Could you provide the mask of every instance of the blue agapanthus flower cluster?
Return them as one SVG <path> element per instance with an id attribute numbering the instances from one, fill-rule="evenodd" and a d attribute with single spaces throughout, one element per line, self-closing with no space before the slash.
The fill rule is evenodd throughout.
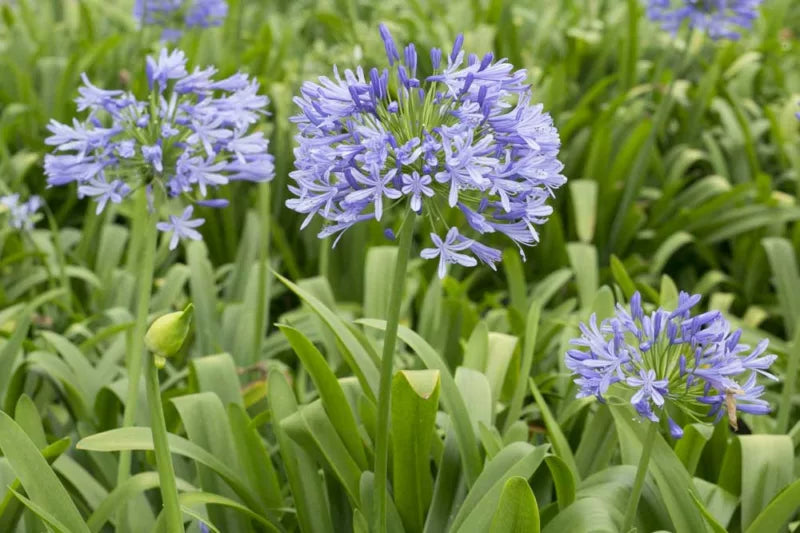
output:
<path id="1" fill-rule="evenodd" d="M 35 223 L 37 211 L 42 207 L 43 203 L 40 197 L 35 195 L 28 198 L 26 202 L 20 202 L 20 194 L 12 194 L 4 196 L 0 196 L 0 219 L 8 217 L 8 225 L 14 229 L 28 231 L 32 229 Z"/>
<path id="2" fill-rule="evenodd" d="M 661 23 L 662 28 L 675 34 L 685 22 L 691 28 L 706 32 L 712 39 L 738 39 L 740 35 L 736 28 L 749 29 L 752 25 L 753 20 L 758 17 L 758 9 L 763 0 L 649 0 L 647 8 L 647 14 L 650 19 Z"/>
<path id="3" fill-rule="evenodd" d="M 77 102 L 79 111 L 88 111 L 88 119 L 68 125 L 52 120 L 48 127 L 52 134 L 45 142 L 55 147 L 55 153 L 45 157 L 45 170 L 50 187 L 76 183 L 79 196 L 94 198 L 99 214 L 108 203 L 120 203 L 137 188 L 145 187 L 152 201 L 164 197 L 183 197 L 196 204 L 213 207 L 226 207 L 226 200 L 212 198 L 214 190 L 233 181 L 265 182 L 274 178 L 273 157 L 267 152 L 268 142 L 261 131 L 252 131 L 253 125 L 265 115 L 268 98 L 258 93 L 258 82 L 241 73 L 214 81 L 215 67 L 197 68 L 188 72 L 184 52 L 162 49 L 158 57 L 147 57 L 146 74 L 150 90 L 147 100 L 139 100 L 133 94 L 119 90 L 105 90 L 94 86 L 84 74 Z M 193 206 L 189 205 L 180 216 L 170 216 L 169 221 L 158 224 L 158 230 L 173 232 L 171 248 L 175 248 L 179 238 L 200 239 L 200 234 L 194 229 L 202 223 L 202 219 L 191 219 Z"/>
<path id="4" fill-rule="evenodd" d="M 740 343 L 741 329 L 733 331 L 719 311 L 709 311 L 692 316 L 691 310 L 700 301 L 700 296 L 681 292 L 677 308 L 671 312 L 660 308 L 646 315 L 638 291 L 630 300 L 630 311 L 617 303 L 617 313 L 598 326 L 596 316 L 592 314 L 588 325 L 580 324 L 581 336 L 571 343 L 582 348 L 569 350 L 566 357 L 566 367 L 579 377 L 574 381 L 580 387 L 578 397 L 594 396 L 603 401 L 610 389 L 617 396 L 629 396 L 631 403 L 641 416 L 655 422 L 666 414 L 672 436 L 679 439 L 683 431 L 670 415 L 682 410 L 690 420 L 702 420 L 709 416 L 718 420 L 726 413 L 732 425 L 736 426 L 736 411 L 753 414 L 767 414 L 770 410 L 768 402 L 761 398 L 765 389 L 755 380 L 759 374 L 773 380 L 778 379 L 767 370 L 777 357 L 766 353 L 768 341 L 763 339 L 755 348 Z"/>
<path id="5" fill-rule="evenodd" d="M 221 25 L 228 13 L 228 5 L 226 0 L 136 0 L 134 6 L 134 16 L 142 25 L 155 25 L 163 28 L 162 40 L 169 41 L 177 39 L 181 36 L 183 28 L 192 28 L 196 27 L 205 28 Z"/>
<path id="6" fill-rule="evenodd" d="M 448 263 L 474 267 L 479 260 L 493 267 L 501 258 L 501 251 L 478 241 L 490 233 L 504 234 L 519 246 L 536 244 L 540 238 L 535 226 L 543 224 L 553 210 L 546 202 L 566 182 L 558 156 L 561 140 L 550 116 L 534 103 L 524 70 L 517 70 L 504 59 L 496 60 L 490 52 L 481 58 L 464 53 L 460 34 L 449 55 L 434 47 L 430 52 L 431 76 L 421 77 L 420 58 L 413 43 L 399 49 L 385 25 L 379 26 L 390 68 L 334 72 L 334 78 L 321 77 L 318 83 L 306 82 L 295 100 L 301 112 L 291 119 L 300 127 L 295 152 L 296 169 L 290 175 L 294 182 L 289 188 L 296 197 L 287 201 L 287 207 L 307 215 L 303 228 L 317 215 L 327 222 L 318 237 L 338 235 L 363 220 L 385 221 L 386 211 L 398 205 L 428 218 L 435 232 L 431 234 L 433 247 L 422 250 L 422 258 L 439 260 L 439 277 L 444 277 Z"/>

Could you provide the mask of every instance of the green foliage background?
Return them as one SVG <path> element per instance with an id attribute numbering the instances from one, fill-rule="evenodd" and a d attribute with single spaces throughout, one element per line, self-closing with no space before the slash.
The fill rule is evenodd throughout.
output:
<path id="1" fill-rule="evenodd" d="M 384 21 L 399 41 L 446 48 L 463 31 L 467 51 L 492 52 L 527 70 L 531 84 L 560 129 L 567 184 L 555 202 L 556 211 L 524 263 L 511 248 L 498 271 L 453 269 L 443 282 L 435 277 L 435 265 L 414 258 L 407 281 L 393 387 L 390 531 L 617 531 L 627 502 L 645 429 L 623 407 L 578 399 L 562 360 L 569 340 L 592 311 L 605 318 L 638 288 L 652 305 L 674 306 L 679 289 L 704 294 L 703 306 L 722 310 L 752 344 L 768 336 L 781 380 L 766 392 L 774 414 L 743 419 L 746 430 L 736 435 L 726 426 L 689 425 L 680 442 L 658 437 L 636 524 L 640 530 L 765 532 L 795 529 L 800 502 L 800 375 L 800 120 L 800 4 L 792 0 L 766 0 L 754 28 L 736 43 L 683 32 L 674 38 L 646 20 L 637 0 L 390 0 L 386 1 L 230 0 L 230 15 L 222 28 L 187 33 L 179 43 L 194 65 L 215 64 L 223 76 L 241 70 L 257 77 L 271 100 L 271 117 L 263 124 L 277 162 L 272 184 L 229 186 L 230 209 L 205 212 L 204 239 L 172 254 L 160 243 L 151 316 L 195 304 L 194 336 L 160 375 L 183 509 L 191 532 L 203 521 L 220 531 L 367 531 L 371 513 L 378 357 L 396 252 L 377 225 L 364 224 L 350 230 L 333 251 L 283 205 L 293 156 L 292 98 L 302 82 L 341 68 L 384 63 L 377 25 Z M 0 192 L 40 193 L 50 207 L 34 232 L 26 235 L 0 228 L 0 531 L 148 531 L 159 527 L 160 503 L 146 408 L 134 428 L 119 429 L 127 384 L 124 358 L 136 286 L 136 258 L 126 253 L 132 235 L 130 205 L 115 206 L 99 216 L 69 188 L 46 189 L 42 169 L 47 120 L 71 121 L 81 71 L 99 86 L 142 89 L 144 57 L 158 48 L 158 30 L 138 30 L 128 2 L 96 0 L 0 0 Z M 122 485 L 115 482 L 117 450 L 134 450 L 135 475 Z"/>

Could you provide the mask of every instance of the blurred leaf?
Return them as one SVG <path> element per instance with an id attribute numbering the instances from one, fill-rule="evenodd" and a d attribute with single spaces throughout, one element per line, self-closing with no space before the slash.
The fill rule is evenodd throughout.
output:
<path id="1" fill-rule="evenodd" d="M 773 275 L 773 282 L 775 286 L 779 302 L 781 303 L 784 326 L 791 338 L 800 317 L 800 276 L 794 250 L 790 241 L 782 238 L 770 237 L 762 240 L 762 244 L 766 252 Z"/>
<path id="2" fill-rule="evenodd" d="M 570 197 L 572 202 L 576 233 L 580 242 L 586 244 L 591 243 L 594 236 L 594 230 L 597 216 L 596 211 L 598 185 L 596 181 L 590 180 L 570 180 L 569 185 Z"/>

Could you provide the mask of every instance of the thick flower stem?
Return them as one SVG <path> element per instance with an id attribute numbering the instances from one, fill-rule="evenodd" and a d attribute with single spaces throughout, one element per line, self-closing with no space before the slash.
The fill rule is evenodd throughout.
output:
<path id="1" fill-rule="evenodd" d="M 258 361 L 261 355 L 261 350 L 265 333 L 265 325 L 269 320 L 269 297 L 271 276 L 268 278 L 269 266 L 269 258 L 271 238 L 270 187 L 269 183 L 260 184 L 258 202 L 259 214 L 261 218 L 261 235 L 259 251 L 258 296 L 258 304 L 256 310 L 254 335 L 250 359 L 247 364 L 252 364 Z"/>
<path id="2" fill-rule="evenodd" d="M 127 365 L 128 385 L 122 427 L 131 427 L 135 422 L 136 418 L 141 378 L 145 336 L 147 327 L 154 267 L 156 242 L 156 228 L 148 209 L 145 190 L 141 188 L 137 194 L 132 231 L 141 233 L 133 236 L 129 254 L 134 254 L 140 258 L 135 273 L 138 282 L 134 325 L 127 340 Z M 119 460 L 117 478 L 117 486 L 121 484 L 130 477 L 131 463 L 131 451 L 121 451 Z M 124 518 L 125 510 L 124 506 L 118 521 L 119 530 L 123 532 L 127 530 L 127 522 Z"/>
<path id="3" fill-rule="evenodd" d="M 146 380 L 147 392 L 155 454 L 166 524 L 166 531 L 179 533 L 184 531 L 174 471 L 169 448 L 166 426 L 161 399 L 158 372 L 153 356 L 149 354 L 148 359 Z"/>
<path id="4" fill-rule="evenodd" d="M 375 508 L 374 518 L 375 532 L 385 532 L 387 528 L 387 516 L 388 496 L 387 489 L 389 433 L 390 427 L 389 418 L 391 399 L 390 395 L 393 370 L 393 361 L 396 343 L 400 311 L 415 223 L 415 214 L 411 213 L 404 222 L 400 230 L 398 250 L 388 308 L 380 371 L 380 382 L 378 404 L 377 430 L 375 450 L 375 490 L 374 494 Z"/>
<path id="5" fill-rule="evenodd" d="M 638 0 L 628 0 L 628 25 L 627 30 L 628 32 L 626 45 L 624 66 L 622 76 L 622 83 L 625 90 L 629 90 L 635 84 L 636 65 L 638 57 L 638 23 L 640 18 L 639 13 L 640 6 Z"/>
<path id="6" fill-rule="evenodd" d="M 659 425 L 652 422 L 648 424 L 648 428 L 642 445 L 642 449 L 632 490 L 628 502 L 621 530 L 623 533 L 627 533 L 633 525 L 648 469 L 652 449 L 655 442 L 655 437 L 658 431 Z"/>

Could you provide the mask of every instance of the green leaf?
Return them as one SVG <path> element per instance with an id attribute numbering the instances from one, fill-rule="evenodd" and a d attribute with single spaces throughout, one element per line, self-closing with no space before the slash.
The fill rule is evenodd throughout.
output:
<path id="1" fill-rule="evenodd" d="M 694 237 L 686 232 L 680 231 L 670 236 L 662 242 L 652 256 L 649 270 L 651 275 L 655 276 L 662 273 L 670 258 L 682 247 L 694 241 Z"/>
<path id="2" fill-rule="evenodd" d="M 488 339 L 488 356 L 485 374 L 488 378 L 491 389 L 491 406 L 493 411 L 499 400 L 506 378 L 518 341 L 517 337 L 505 334 L 490 331 Z"/>
<path id="3" fill-rule="evenodd" d="M 159 488 L 160 484 L 158 472 L 143 472 L 134 475 L 121 484 L 117 485 L 94 511 L 87 521 L 87 525 L 92 533 L 99 533 L 107 521 L 130 500 L 148 490 Z M 184 481 L 177 479 L 178 488 L 183 491 L 192 491 L 197 489 Z M 150 522 L 154 520 L 151 515 Z M 143 522 L 142 517 L 137 518 Z"/>
<path id="4" fill-rule="evenodd" d="M 576 497 L 576 482 L 571 471 L 565 461 L 556 455 L 546 455 L 545 462 L 550 471 L 556 491 L 558 507 L 561 511 L 572 504 Z"/>
<path id="5" fill-rule="evenodd" d="M 361 509 L 354 509 L 354 513 L 364 512 L 366 517 L 372 517 L 374 513 L 374 474 L 370 471 L 366 471 L 362 473 L 360 483 Z M 387 533 L 407 533 L 403 526 L 403 522 L 392 498 L 388 498 L 387 503 Z"/>
<path id="6" fill-rule="evenodd" d="M 677 456 L 690 474 L 694 474 L 706 443 L 710 440 L 713 433 L 713 426 L 701 423 L 694 423 L 684 426 L 684 433 L 682 438 L 676 442 L 674 450 Z"/>
<path id="7" fill-rule="evenodd" d="M 10 377 L 24 340 L 26 339 L 30 327 L 32 315 L 37 308 L 47 302 L 53 300 L 62 296 L 64 292 L 62 289 L 56 289 L 43 293 L 32 300 L 24 307 L 16 318 L 17 322 L 12 334 L 0 348 L 0 398 L 4 398 L 7 390 Z M 17 402 L 14 397 L 12 406 Z"/>
<path id="8" fill-rule="evenodd" d="M 507 434 L 512 425 L 517 422 L 520 414 L 525 396 L 529 378 L 534 359 L 534 354 L 538 331 L 541 312 L 541 305 L 536 299 L 530 306 L 527 313 L 519 376 L 516 383 L 504 424 L 504 433 Z"/>
<path id="9" fill-rule="evenodd" d="M 490 533 L 539 533 L 540 529 L 538 505 L 526 478 L 516 476 L 507 480 L 503 489 L 497 509 L 492 520 Z"/>
<path id="10" fill-rule="evenodd" d="M 362 470 L 367 468 L 367 459 L 353 412 L 337 379 L 324 357 L 308 339 L 299 331 L 289 326 L 278 325 L 312 379 L 319 392 L 321 401 L 337 432 L 344 443 L 348 451 Z"/>
<path id="11" fill-rule="evenodd" d="M 621 288 L 626 299 L 630 299 L 632 295 L 636 292 L 636 288 L 635 284 L 628 273 L 623 264 L 617 256 L 612 254 L 610 258 L 610 267 L 614 278 Z"/>
<path id="12" fill-rule="evenodd" d="M 594 232 L 597 216 L 597 199 L 598 185 L 597 181 L 581 179 L 569 181 L 570 198 L 572 202 L 574 218 L 575 228 L 576 233 L 580 242 L 587 244 L 592 242 L 594 236 Z"/>
<path id="13" fill-rule="evenodd" d="M 673 451 L 660 435 L 656 435 L 651 456 L 649 469 L 655 480 L 676 531 L 705 531 L 705 521 L 692 499 L 690 492 L 696 490 L 691 477 Z M 628 464 L 637 464 L 645 429 L 631 409 L 626 406 L 610 406 L 621 445 L 624 462 Z"/>
<path id="14" fill-rule="evenodd" d="M 273 423 L 272 427 L 277 439 L 283 464 L 297 511 L 298 522 L 303 533 L 334 533 L 330 512 L 322 486 L 322 481 L 314 461 L 302 448 L 291 440 L 282 427 L 282 422 L 297 412 L 297 403 L 284 375 L 277 371 L 271 371 L 268 377 L 268 394 Z"/>
<path id="15" fill-rule="evenodd" d="M 376 396 L 378 384 L 378 370 L 372 358 L 363 346 L 340 318 L 320 301 L 309 293 L 277 273 L 276 277 L 308 305 L 333 332 L 344 347 L 343 353 L 349 366 L 362 384 L 367 395 L 374 400 Z"/>
<path id="16" fill-rule="evenodd" d="M 377 246 L 369 248 L 366 255 L 364 277 L 364 291 L 363 314 L 367 317 L 385 320 L 389 301 L 390 285 L 385 281 L 393 279 L 394 268 L 397 258 L 397 246 Z"/>
<path id="17" fill-rule="evenodd" d="M 60 482 L 50 466 L 34 443 L 17 423 L 4 412 L 0 411 L 0 448 L 23 486 L 33 504 L 64 526 L 69 533 L 89 532 L 89 530 L 66 490 Z"/>
<path id="18" fill-rule="evenodd" d="M 561 533 L 565 532 L 574 533 L 618 533 L 623 518 L 618 511 L 610 506 L 603 500 L 596 498 L 584 498 L 578 500 L 561 512 L 543 528 L 544 533 Z"/>
<path id="19" fill-rule="evenodd" d="M 460 487 L 464 487 L 464 482 L 460 479 L 462 467 L 457 438 L 454 431 L 450 428 L 445 439 L 443 452 L 439 463 L 432 500 L 425 524 L 424 533 L 438 533 L 445 530 L 451 516 L 451 510 L 457 497 L 460 493 Z"/>
<path id="20" fill-rule="evenodd" d="M 488 463 L 472 487 L 452 522 L 451 531 L 463 533 L 485 531 L 489 528 L 493 513 L 497 507 L 503 487 L 509 478 L 519 476 L 528 479 L 537 469 L 544 459 L 548 446 L 541 446 L 535 447 L 527 443 L 515 442 L 506 447 Z"/>
<path id="21" fill-rule="evenodd" d="M 739 505 L 738 498 L 717 485 L 704 480 L 700 478 L 694 478 L 694 483 L 697 490 L 697 494 L 691 493 L 696 504 L 700 504 L 699 509 L 713 529 L 714 527 L 714 522 L 726 529 Z"/>
<path id="22" fill-rule="evenodd" d="M 581 439 L 575 454 L 575 460 L 578 470 L 583 478 L 605 469 L 609 464 L 612 457 L 617 451 L 617 437 L 611 413 L 606 405 L 598 404 L 591 417 L 584 425 Z"/>
<path id="23" fill-rule="evenodd" d="M 216 494 L 196 491 L 183 493 L 178 497 L 182 507 L 185 506 L 189 507 L 194 505 L 201 504 L 207 506 L 212 505 L 221 506 L 235 510 L 242 515 L 258 522 L 268 531 L 277 533 L 282 530 L 269 520 L 238 502 L 229 498 Z"/>
<path id="24" fill-rule="evenodd" d="M 579 298 L 582 307 L 589 308 L 593 301 L 599 285 L 598 260 L 596 248 L 592 245 L 581 243 L 567 243 L 567 251 L 571 265 L 575 274 Z"/>
<path id="25" fill-rule="evenodd" d="M 406 327 L 400 326 L 398 330 L 398 337 L 412 349 L 420 358 L 427 368 L 438 370 L 440 374 L 442 399 L 452 422 L 467 477 L 470 482 L 474 482 L 481 470 L 481 462 L 474 429 L 466 406 L 455 380 L 450 373 L 448 366 L 438 353 L 418 334 Z M 385 329 L 385 321 L 362 319 L 359 323 L 378 329 Z"/>
<path id="26" fill-rule="evenodd" d="M 632 465 L 611 465 L 581 481 L 576 497 L 578 501 L 587 498 L 597 498 L 603 500 L 608 508 L 613 509 L 621 515 L 624 511 L 630 498 L 632 488 L 637 468 Z M 652 477 L 648 477 L 645 481 L 638 507 L 638 518 L 637 527 L 643 531 L 673 530 L 673 526 L 662 498 Z"/>
<path id="27" fill-rule="evenodd" d="M 196 344 L 200 354 L 207 355 L 217 352 L 219 348 L 219 341 L 221 337 L 216 302 L 217 289 L 214 280 L 213 268 L 208 258 L 208 251 L 203 241 L 191 241 L 187 247 L 187 260 L 190 271 L 190 284 L 192 299 L 195 308 L 194 317 L 196 324 Z"/>
<path id="28" fill-rule="evenodd" d="M 14 415 L 15 420 L 33 442 L 37 448 L 41 449 L 47 447 L 47 440 L 39 411 L 33 401 L 26 393 L 18 398 Z"/>
<path id="29" fill-rule="evenodd" d="M 190 380 L 193 389 L 199 392 L 210 392 L 216 394 L 224 406 L 234 403 L 240 406 L 244 405 L 240 387 L 240 383 L 235 363 L 232 357 L 227 352 L 193 359 L 190 362 Z"/>
<path id="30" fill-rule="evenodd" d="M 53 529 L 58 533 L 71 533 L 71 530 L 43 506 L 32 501 L 13 489 L 9 488 L 8 490 L 40 519 Z"/>
<path id="31" fill-rule="evenodd" d="M 258 494 L 265 508 L 277 508 L 283 506 L 283 498 L 281 492 L 281 486 L 270 456 L 264 441 L 253 426 L 247 413 L 242 406 L 235 404 L 229 404 L 227 410 L 232 435 L 238 456 L 242 464 L 242 469 L 251 486 Z"/>
<path id="32" fill-rule="evenodd" d="M 555 418 L 552 414 L 547 404 L 538 389 L 533 378 L 530 378 L 529 382 L 532 394 L 540 410 L 548 433 L 548 437 L 552 444 L 555 455 L 562 459 L 566 464 L 572 473 L 574 479 L 579 480 L 580 476 L 574 456 L 568 442 Z"/>
<path id="33" fill-rule="evenodd" d="M 307 405 L 301 407 L 294 413 L 281 420 L 280 424 L 290 437 L 304 448 L 307 452 L 316 457 L 321 464 L 339 480 L 347 491 L 352 501 L 359 502 L 358 488 L 362 470 L 350 454 L 327 415 L 321 402 L 317 400 Z"/>
<path id="34" fill-rule="evenodd" d="M 14 528 L 21 515 L 23 503 L 15 497 L 11 491 L 5 493 L 3 500 L 0 503 L 0 531 L 6 531 Z M 63 457 L 63 453 L 67 451 L 70 447 L 70 440 L 66 437 L 49 445 L 41 450 L 42 455 L 49 464 Z M 1 477 L 6 478 L 5 484 L 10 489 L 18 490 L 21 485 L 20 481 L 14 473 L 10 465 L 5 458 L 0 461 L 4 475 L 6 470 L 8 474 Z"/>
<path id="35" fill-rule="evenodd" d="M 235 472 L 241 472 L 234 446 L 226 411 L 217 395 L 208 392 L 182 396 L 171 399 L 184 425 L 188 439 L 193 443 L 201 447 L 216 457 L 225 458 L 226 465 Z M 224 495 L 232 495 L 230 491 L 211 469 L 201 465 L 198 467 L 200 485 L 203 490 Z M 244 526 L 238 517 L 215 508 L 209 511 L 211 521 L 222 529 L 241 530 Z"/>
<path id="36" fill-rule="evenodd" d="M 261 507 L 259 502 L 253 498 L 245 481 L 221 459 L 190 441 L 174 434 L 168 434 L 168 440 L 170 451 L 175 454 L 189 458 L 211 469 L 223 478 L 242 500 L 252 508 L 257 509 Z M 76 447 L 81 450 L 104 452 L 113 452 L 126 450 L 154 451 L 152 433 L 149 427 L 134 427 L 115 429 L 87 437 L 78 442 Z"/>
<path id="37" fill-rule="evenodd" d="M 717 520 L 707 509 L 704 504 L 694 492 L 691 492 L 690 494 L 699 511 L 702 513 L 713 533 L 727 533 L 727 529 L 721 524 Z"/>
<path id="38" fill-rule="evenodd" d="M 508 286 L 508 291 L 511 308 L 522 314 L 526 307 L 528 289 L 525 280 L 525 273 L 519 253 L 516 249 L 507 248 L 503 253 L 502 258 Z"/>
<path id="39" fill-rule="evenodd" d="M 780 531 L 784 526 L 800 509 L 800 478 L 788 486 L 781 490 L 757 516 L 753 520 L 745 531 L 748 533 L 758 533 L 768 531 Z"/>
<path id="40" fill-rule="evenodd" d="M 423 370 L 419 371 L 399 371 L 392 380 L 391 406 L 391 426 L 393 473 L 393 486 L 394 499 L 406 530 L 410 532 L 422 531 L 426 513 L 431 501 L 433 485 L 430 472 L 430 457 L 440 390 L 439 372 L 435 370 Z"/>
<path id="41" fill-rule="evenodd" d="M 486 365 L 489 351 L 489 333 L 487 325 L 484 321 L 479 321 L 473 329 L 471 334 L 464 349 L 464 354 L 462 366 L 482 372 L 486 369 Z"/>
<path id="42" fill-rule="evenodd" d="M 741 497 L 741 519 L 742 529 L 746 530 L 775 495 L 794 480 L 792 465 L 794 464 L 794 445 L 789 435 L 741 435 L 736 437 L 729 447 L 723 463 L 723 473 L 718 484 L 724 489 Z"/>
<path id="43" fill-rule="evenodd" d="M 492 406 L 491 387 L 485 374 L 469 369 L 462 367 L 457 367 L 455 377 L 455 382 L 462 398 L 463 398 L 471 422 L 473 433 L 478 436 L 480 426 L 483 425 L 487 427 L 492 426 Z"/>

